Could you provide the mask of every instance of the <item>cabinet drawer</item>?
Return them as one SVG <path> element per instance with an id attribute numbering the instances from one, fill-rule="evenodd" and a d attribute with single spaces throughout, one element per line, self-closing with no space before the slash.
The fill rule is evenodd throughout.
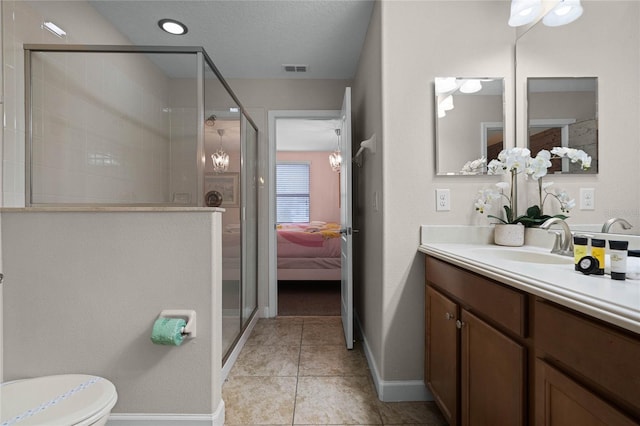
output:
<path id="1" fill-rule="evenodd" d="M 427 256 L 426 261 L 426 280 L 451 295 L 458 299 L 459 303 L 470 311 L 492 320 L 506 329 L 522 337 L 526 337 L 526 294 L 502 285 L 437 259 Z"/>
<path id="2" fill-rule="evenodd" d="M 540 356 L 553 358 L 571 370 L 587 379 L 594 385 L 611 393 L 613 397 L 629 403 L 636 410 L 640 411 L 640 343 L 640 339 L 603 324 L 583 317 L 545 301 L 537 300 L 535 307 L 535 330 L 536 348 Z"/>

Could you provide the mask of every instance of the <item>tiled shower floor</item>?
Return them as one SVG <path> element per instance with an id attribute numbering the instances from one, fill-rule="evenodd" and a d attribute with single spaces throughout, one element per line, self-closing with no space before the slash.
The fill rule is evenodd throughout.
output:
<path id="1" fill-rule="evenodd" d="M 282 317 L 275 319 L 260 319 L 243 349 L 223 386 L 222 395 L 225 405 L 225 425 L 394 425 L 446 425 L 435 404 L 429 402 L 414 402 L 382 403 L 377 397 L 362 347 L 357 343 L 355 349 L 350 351 L 345 349 L 340 317 Z"/>

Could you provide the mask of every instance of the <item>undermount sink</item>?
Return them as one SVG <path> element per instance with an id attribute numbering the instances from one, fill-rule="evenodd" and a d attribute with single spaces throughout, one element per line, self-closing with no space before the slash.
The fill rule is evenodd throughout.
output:
<path id="1" fill-rule="evenodd" d="M 477 249 L 476 252 L 491 256 L 497 259 L 501 259 L 526 263 L 547 264 L 573 264 L 575 260 L 571 257 L 548 253 L 518 249 L 494 248 L 487 248 Z"/>

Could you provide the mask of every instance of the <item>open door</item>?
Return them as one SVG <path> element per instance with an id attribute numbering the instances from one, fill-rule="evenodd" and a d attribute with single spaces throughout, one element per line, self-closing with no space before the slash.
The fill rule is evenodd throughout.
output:
<path id="1" fill-rule="evenodd" d="M 341 111 L 340 148 L 342 159 L 340 175 L 341 227 L 341 314 L 347 349 L 353 349 L 353 291 L 352 268 L 352 199 L 351 140 L 351 87 L 346 87 Z"/>

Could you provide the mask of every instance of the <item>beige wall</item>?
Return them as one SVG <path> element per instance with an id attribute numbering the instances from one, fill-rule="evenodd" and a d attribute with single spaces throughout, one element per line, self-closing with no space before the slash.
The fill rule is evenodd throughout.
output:
<path id="1" fill-rule="evenodd" d="M 172 123 L 169 114 L 162 111 L 169 106 L 169 79 L 143 55 L 103 53 L 97 54 L 45 52 L 32 54 L 31 106 L 33 123 L 31 182 L 33 203 L 166 203 L 170 201 L 169 172 L 171 149 L 169 132 Z M 22 25 L 26 40 L 35 29 Z M 195 175 L 194 160 L 190 167 Z"/>
<path id="2" fill-rule="evenodd" d="M 300 161 L 310 163 L 310 221 L 340 222 L 339 193 L 339 174 L 331 170 L 328 159 L 330 152 L 313 152 L 309 151 L 305 152 L 298 151 L 294 152 L 280 151 L 277 154 L 277 161 L 290 162 Z"/>
<path id="3" fill-rule="evenodd" d="M 587 1 L 583 4 L 584 12 L 580 19 L 566 26 L 551 29 L 539 24 L 519 39 L 517 49 L 517 138 L 520 144 L 524 144 L 526 131 L 526 105 L 525 101 L 526 77 L 598 77 L 598 129 L 599 149 L 598 174 L 585 176 L 553 176 L 554 186 L 565 190 L 578 200 L 580 188 L 595 188 L 595 211 L 573 209 L 570 214 L 569 224 L 601 224 L 611 217 L 625 217 L 634 227 L 632 232 L 637 233 L 640 228 L 640 194 L 634 172 L 640 160 L 640 120 L 640 77 L 640 3 L 633 1 Z M 531 200 L 535 200 L 535 189 L 533 184 L 525 184 L 521 195 Z M 526 199 L 521 199 L 519 203 L 527 203 Z"/>
<path id="4" fill-rule="evenodd" d="M 365 162 L 358 185 L 358 218 L 366 244 L 362 244 L 358 313 L 383 391 L 397 384 L 409 386 L 422 379 L 424 342 L 423 315 L 423 257 L 415 252 L 419 241 L 418 227 L 422 224 L 486 225 L 487 219 L 474 211 L 473 204 L 477 191 L 493 185 L 498 178 L 489 176 L 449 177 L 435 175 L 432 87 L 434 77 L 442 75 L 488 75 L 505 77 L 506 119 L 505 126 L 506 146 L 524 146 L 525 119 L 524 76 L 599 76 L 600 173 L 595 176 L 554 176 L 555 183 L 577 198 L 581 187 L 596 187 L 596 212 L 572 210 L 570 223 L 599 223 L 618 214 L 638 222 L 638 190 L 628 191 L 628 170 L 635 170 L 639 159 L 638 84 L 639 55 L 638 2 L 584 2 L 585 12 L 582 18 L 568 26 L 559 28 L 535 27 L 525 38 L 540 30 L 546 34 L 536 40 L 518 42 L 518 81 L 515 80 L 514 60 L 516 31 L 506 25 L 510 3 L 498 1 L 447 2 L 382 1 L 377 3 L 354 85 L 357 132 L 362 136 L 378 131 L 378 152 Z M 436 188 L 449 188 L 451 192 L 451 212 L 435 212 L 435 192 Z M 533 203 L 535 196 L 533 184 L 522 181 L 519 201 L 521 206 Z M 381 190 L 381 214 L 372 210 L 373 195 Z M 546 61 L 555 67 L 532 71 L 528 66 L 538 65 Z M 520 56 L 528 48 L 537 54 L 525 59 Z M 371 230 L 378 230 L 382 219 L 382 234 L 376 235 Z M 375 70 L 377 63 L 382 63 L 380 76 Z M 566 32 L 573 28 L 577 34 L 572 36 Z M 607 30 L 614 27 L 619 29 L 614 34 Z"/>
<path id="5" fill-rule="evenodd" d="M 354 309 L 364 340 L 370 367 L 375 378 L 380 377 L 384 360 L 383 322 L 387 317 L 383 309 L 383 213 L 386 207 L 382 192 L 384 167 L 383 160 L 387 145 L 382 133 L 384 128 L 382 94 L 383 85 L 382 74 L 382 22 L 381 3 L 377 2 L 374 7 L 353 87 L 352 109 L 354 113 L 353 130 L 354 140 L 364 140 L 375 134 L 377 139 L 375 156 L 365 151 L 362 168 L 353 168 L 354 191 L 353 208 L 354 216 L 353 229 L 360 229 L 360 233 L 354 235 Z M 377 192 L 379 207 L 377 211 L 371 207 Z M 380 395 L 379 380 L 375 380 Z"/>
<path id="6" fill-rule="evenodd" d="M 478 223 L 473 210 L 473 196 L 482 186 L 494 183 L 496 177 L 449 178 L 435 176 L 433 89 L 434 77 L 445 75 L 487 75 L 505 77 L 505 96 L 509 99 L 513 94 L 513 42 L 516 32 L 507 26 L 508 2 L 384 1 L 377 4 L 354 86 L 357 130 L 362 137 L 374 132 L 378 133 L 377 153 L 367 159 L 358 179 L 359 214 L 364 242 L 360 245 L 362 261 L 359 295 L 365 300 L 358 302 L 358 313 L 378 376 L 380 397 L 391 400 L 399 395 L 417 399 L 427 397 L 423 384 L 424 316 L 424 259 L 416 250 L 419 243 L 419 225 L 424 224 L 463 224 Z M 435 188 L 450 188 L 452 196 L 452 211 L 435 213 Z M 377 191 L 381 200 L 381 212 L 372 211 L 373 197 Z M 513 145 L 513 123 L 506 122 L 507 143 Z M 513 109 L 507 104 L 506 117 L 513 117 Z M 381 72 L 375 71 L 381 62 Z"/>
<path id="7" fill-rule="evenodd" d="M 6 281 L 4 288 L 5 339 L 4 356 L 5 380 L 54 374 L 77 373 L 94 374 L 112 380 L 120 397 L 112 413 L 136 414 L 212 414 L 218 409 L 221 399 L 221 275 L 221 213 L 203 212 L 8 212 L 1 213 L 4 227 L 2 243 Z M 179 347 L 154 345 L 150 339 L 153 324 L 159 313 L 166 309 L 194 309 L 197 314 L 197 338 L 186 341 Z"/>

